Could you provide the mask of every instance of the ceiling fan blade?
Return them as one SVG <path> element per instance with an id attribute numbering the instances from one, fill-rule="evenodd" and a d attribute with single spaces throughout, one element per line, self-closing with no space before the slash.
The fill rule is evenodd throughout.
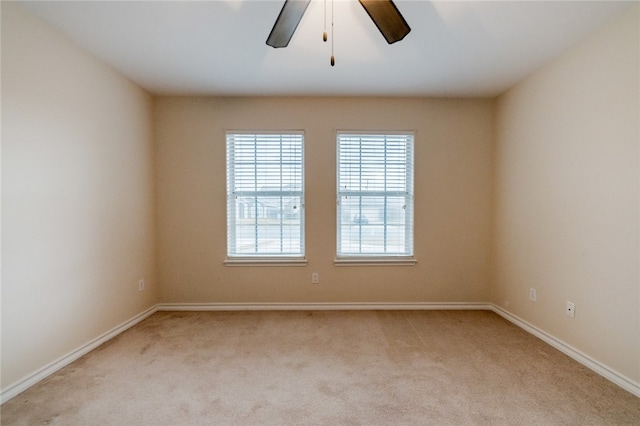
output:
<path id="1" fill-rule="evenodd" d="M 286 47 L 289 43 L 311 0 L 285 0 L 285 2 L 266 42 L 267 45 L 277 48 Z"/>
<path id="2" fill-rule="evenodd" d="M 371 18 L 389 44 L 402 40 L 411 30 L 407 23 L 392 0 L 359 0 L 359 1 Z"/>

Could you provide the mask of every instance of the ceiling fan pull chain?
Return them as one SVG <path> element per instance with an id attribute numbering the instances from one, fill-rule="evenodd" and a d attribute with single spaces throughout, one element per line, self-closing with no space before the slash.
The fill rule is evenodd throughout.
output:
<path id="1" fill-rule="evenodd" d="M 323 41 L 326 42 L 327 40 L 326 22 L 326 0 L 324 0 L 324 22 Z"/>
<path id="2" fill-rule="evenodd" d="M 331 61 L 330 61 L 332 68 L 335 64 L 334 49 L 334 0 L 331 0 L 331 29 L 332 35 L 331 40 L 332 44 L 331 51 Z"/>

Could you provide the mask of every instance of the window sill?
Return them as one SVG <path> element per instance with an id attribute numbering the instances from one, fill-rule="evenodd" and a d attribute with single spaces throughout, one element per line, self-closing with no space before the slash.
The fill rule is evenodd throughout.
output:
<path id="1" fill-rule="evenodd" d="M 306 266 L 308 262 L 305 258 L 248 258 L 228 258 L 223 261 L 224 265 L 232 267 L 241 266 L 302 266 Z"/>
<path id="2" fill-rule="evenodd" d="M 410 257 L 350 257 L 348 258 L 340 258 L 334 259 L 334 265 L 337 266 L 414 266 L 417 262 L 416 258 Z"/>

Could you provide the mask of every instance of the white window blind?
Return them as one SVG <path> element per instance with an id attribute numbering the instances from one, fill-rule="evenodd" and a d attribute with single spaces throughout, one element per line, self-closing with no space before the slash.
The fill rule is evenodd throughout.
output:
<path id="1" fill-rule="evenodd" d="M 393 134 L 372 134 L 338 133 L 337 138 L 337 196 L 337 253 L 338 257 L 370 257 L 413 256 L 413 133 Z"/>
<path id="2" fill-rule="evenodd" d="M 304 203 L 303 142 L 304 136 L 302 132 L 279 133 L 236 133 L 228 132 L 226 137 L 227 143 L 227 245 L 229 257 L 304 257 Z"/>

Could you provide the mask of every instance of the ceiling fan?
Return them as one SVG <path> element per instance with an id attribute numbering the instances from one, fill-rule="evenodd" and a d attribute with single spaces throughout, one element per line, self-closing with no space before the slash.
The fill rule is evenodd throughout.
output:
<path id="1" fill-rule="evenodd" d="M 389 44 L 402 40 L 411 30 L 407 23 L 392 0 L 358 0 Z M 311 0 L 286 0 L 267 39 L 266 44 L 275 48 L 279 48 L 286 47 L 289 43 Z"/>

